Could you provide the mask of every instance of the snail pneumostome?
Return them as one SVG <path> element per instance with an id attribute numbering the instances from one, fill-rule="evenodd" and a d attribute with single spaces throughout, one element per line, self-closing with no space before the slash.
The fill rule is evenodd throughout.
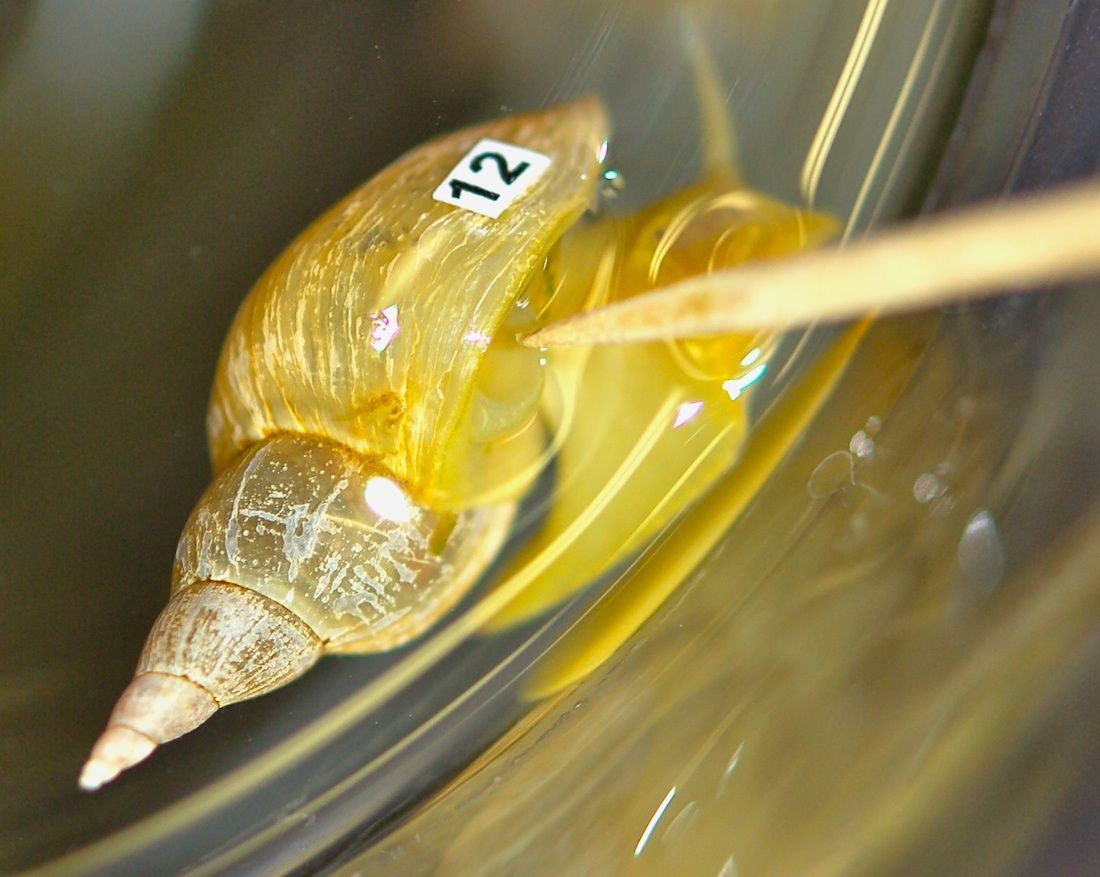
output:
<path id="1" fill-rule="evenodd" d="M 217 709 L 288 683 L 328 652 L 370 653 L 406 643 L 434 623 L 476 582 L 504 543 L 518 502 L 553 455 L 557 482 L 553 504 L 539 532 L 511 564 L 528 568 L 532 584 L 495 622 L 503 625 L 532 616 L 631 552 L 728 469 L 740 450 L 748 422 L 743 394 L 766 367 L 774 336 L 736 336 L 599 349 L 540 352 L 519 345 L 517 337 L 547 321 L 718 268 L 814 246 L 835 231 L 834 221 L 746 190 L 730 167 L 712 161 L 702 181 L 629 217 L 586 214 L 604 180 L 608 120 L 600 100 L 590 97 L 541 112 L 512 116 L 440 137 L 406 154 L 318 219 L 278 258 L 247 297 L 232 325 L 217 368 L 207 425 L 215 478 L 186 523 L 173 567 L 171 599 L 153 626 L 138 665 L 81 774 L 81 786 L 95 790 L 166 742 L 195 728 Z"/>

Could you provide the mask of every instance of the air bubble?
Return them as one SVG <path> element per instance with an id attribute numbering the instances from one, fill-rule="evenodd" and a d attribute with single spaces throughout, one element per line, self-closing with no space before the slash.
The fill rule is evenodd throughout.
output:
<path id="1" fill-rule="evenodd" d="M 914 482 L 912 491 L 914 497 L 918 503 L 926 504 L 942 495 L 947 490 L 933 473 L 923 473 L 916 478 Z"/>
<path id="2" fill-rule="evenodd" d="M 875 449 L 875 443 L 871 438 L 864 430 L 860 430 L 852 436 L 849 446 L 849 450 L 857 459 L 866 460 L 873 456 Z"/>

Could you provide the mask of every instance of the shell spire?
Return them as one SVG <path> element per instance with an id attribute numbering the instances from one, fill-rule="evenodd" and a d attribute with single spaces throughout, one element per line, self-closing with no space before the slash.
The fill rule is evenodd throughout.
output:
<path id="1" fill-rule="evenodd" d="M 313 665 L 322 653 L 322 641 L 306 623 L 273 600 L 253 591 L 225 582 L 198 582 L 176 593 L 155 622 L 132 682 L 121 696 L 80 775 L 79 785 L 90 792 L 115 778 L 122 771 L 147 758 L 157 746 L 189 732 L 207 720 L 219 707 L 258 695 L 289 682 Z"/>

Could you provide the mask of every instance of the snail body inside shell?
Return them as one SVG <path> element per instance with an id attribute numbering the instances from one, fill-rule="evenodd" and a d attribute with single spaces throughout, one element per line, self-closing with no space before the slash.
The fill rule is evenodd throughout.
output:
<path id="1" fill-rule="evenodd" d="M 539 113 L 512 116 L 441 137 L 408 153 L 318 219 L 272 265 L 245 300 L 230 330 L 217 370 L 207 422 L 215 478 L 183 529 L 174 567 L 171 600 L 152 627 L 134 680 L 122 695 L 80 778 L 82 788 L 97 788 L 165 742 L 194 728 L 221 706 L 263 693 L 300 675 L 325 652 L 374 652 L 398 646 L 427 629 L 473 585 L 504 544 L 516 505 L 551 455 L 557 458 L 558 485 L 544 526 L 511 566 L 527 573 L 531 585 L 497 620 L 502 626 L 532 616 L 625 556 L 728 468 L 741 445 L 747 422 L 742 394 L 772 347 L 770 337 L 739 337 L 540 354 L 517 345 L 516 336 L 544 321 L 705 271 L 814 245 L 832 232 L 832 221 L 747 191 L 730 172 L 711 172 L 701 183 L 629 217 L 582 217 L 600 185 L 609 124 L 599 100 L 586 98 Z M 461 207 L 492 181 L 504 188 L 541 167 L 497 216 Z"/>

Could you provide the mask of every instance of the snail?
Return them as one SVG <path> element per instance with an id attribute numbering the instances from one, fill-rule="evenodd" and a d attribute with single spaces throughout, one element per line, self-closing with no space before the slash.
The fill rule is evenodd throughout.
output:
<path id="1" fill-rule="evenodd" d="M 836 227 L 831 218 L 786 205 L 745 189 L 720 148 L 699 183 L 627 218 L 586 213 L 605 181 L 608 117 L 598 98 L 588 97 L 540 112 L 511 116 L 439 137 L 404 155 L 317 220 L 271 265 L 245 300 L 230 329 L 217 368 L 206 425 L 215 478 L 185 524 L 173 566 L 170 600 L 152 627 L 137 667 L 81 773 L 80 786 L 93 791 L 227 705 L 286 685 L 328 653 L 371 653 L 396 647 L 422 634 L 467 592 L 501 550 L 518 505 L 552 455 L 556 456 L 558 486 L 545 525 L 512 566 L 528 569 L 530 586 L 498 622 L 505 625 L 529 617 L 629 553 L 729 467 L 747 429 L 743 391 L 763 373 L 773 338 L 750 335 L 589 351 L 538 351 L 521 346 L 516 338 L 545 321 L 752 258 L 777 256 L 824 241 Z"/>

